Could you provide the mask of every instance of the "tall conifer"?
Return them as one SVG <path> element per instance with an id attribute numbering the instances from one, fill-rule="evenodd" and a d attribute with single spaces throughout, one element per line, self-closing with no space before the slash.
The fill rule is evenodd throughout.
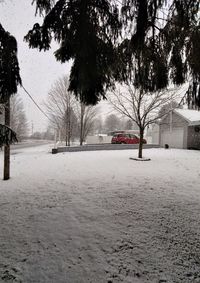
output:
<path id="1" fill-rule="evenodd" d="M 46 14 L 42 25 L 36 24 L 26 37 L 30 47 L 46 50 L 50 48 L 52 37 L 59 42 L 60 47 L 55 54 L 56 58 L 62 62 L 73 60 L 70 79 L 70 89 L 85 102 L 89 104 L 96 104 L 101 97 L 105 97 L 106 89 L 113 83 L 113 77 L 118 81 L 132 80 L 136 87 L 144 91 L 155 91 L 167 87 L 170 82 L 179 85 L 190 79 L 191 82 L 187 98 L 192 100 L 194 104 L 200 107 L 200 61 L 199 57 L 200 43 L 200 19 L 199 12 L 200 4 L 199 0 L 93 0 L 34 0 L 39 13 Z M 123 23 L 122 36 L 118 36 L 121 29 L 120 21 Z M 121 17 L 119 22 L 118 8 L 121 7 Z"/>
<path id="2" fill-rule="evenodd" d="M 119 35 L 120 25 L 117 6 L 111 1 L 105 0 L 60 0 L 51 8 L 51 1 L 47 1 L 37 0 L 37 6 L 40 12 L 44 11 L 46 14 L 42 25 L 35 24 L 32 30 L 30 30 L 25 38 L 29 43 L 29 47 L 45 50 L 49 49 L 53 37 L 60 45 L 59 49 L 55 52 L 56 59 L 63 63 L 72 59 L 73 63 L 71 70 L 69 90 L 74 92 L 77 97 L 86 104 L 95 104 L 99 101 L 101 97 L 105 97 L 106 89 L 112 84 L 111 75 L 112 67 L 115 61 L 115 51 L 114 44 Z"/>
<path id="3" fill-rule="evenodd" d="M 19 72 L 19 68 L 17 56 L 17 44 L 16 40 L 10 33 L 5 31 L 0 23 L 0 104 L 7 104 L 9 99 L 11 95 L 15 94 L 17 91 L 17 84 L 21 84 L 21 80 Z M 0 145 L 6 144 L 7 145 L 12 142 L 16 142 L 16 136 L 14 132 L 10 128 L 0 124 Z"/>

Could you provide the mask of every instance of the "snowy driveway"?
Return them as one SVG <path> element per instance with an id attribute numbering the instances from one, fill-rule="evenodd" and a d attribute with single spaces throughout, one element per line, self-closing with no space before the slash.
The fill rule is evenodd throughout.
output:
<path id="1" fill-rule="evenodd" d="M 106 282 L 155 283 L 184 283 L 191 282 L 200 283 L 200 151 L 152 149 L 145 149 L 144 155 L 151 158 L 151 162 L 139 162 L 128 159 L 137 155 L 137 150 L 66 153 L 57 155 L 47 153 L 48 146 L 26 149 L 23 153 L 19 151 L 12 155 L 12 178 L 9 182 L 0 181 L 0 282 L 45 283 L 102 283 Z M 3 157 L 0 152 L 0 172 L 2 172 L 2 165 Z"/>

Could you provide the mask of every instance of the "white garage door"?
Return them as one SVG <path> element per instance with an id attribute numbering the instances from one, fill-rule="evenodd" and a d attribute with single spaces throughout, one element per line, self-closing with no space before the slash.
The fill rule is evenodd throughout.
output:
<path id="1" fill-rule="evenodd" d="M 169 147 L 176 148 L 183 148 L 183 139 L 184 135 L 183 128 L 177 128 L 170 131 L 165 131 L 162 133 L 161 134 L 161 146 L 165 147 L 163 146 L 168 143 Z"/>

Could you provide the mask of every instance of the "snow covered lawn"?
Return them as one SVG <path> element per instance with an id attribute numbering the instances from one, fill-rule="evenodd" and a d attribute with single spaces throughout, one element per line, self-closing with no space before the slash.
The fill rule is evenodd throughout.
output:
<path id="1" fill-rule="evenodd" d="M 152 159 L 148 162 L 139 162 L 128 159 L 137 156 L 137 150 L 66 153 L 54 155 L 48 153 L 48 145 L 15 151 L 11 158 L 12 164 L 11 171 L 12 179 L 6 182 L 0 180 L 0 282 L 45 283 L 82 283 L 89 282 L 93 283 L 118 282 L 143 283 L 175 283 L 200 282 L 200 151 L 149 149 L 144 150 L 144 156 Z M 2 173 L 3 156 L 0 152 L 0 172 Z"/>

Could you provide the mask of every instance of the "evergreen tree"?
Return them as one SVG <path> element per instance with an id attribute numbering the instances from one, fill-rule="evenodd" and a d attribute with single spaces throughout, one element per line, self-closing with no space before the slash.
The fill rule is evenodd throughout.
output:
<path id="1" fill-rule="evenodd" d="M 21 80 L 19 72 L 19 68 L 17 56 L 17 43 L 14 37 L 9 34 L 9 33 L 5 31 L 0 23 L 0 103 L 4 104 L 5 120 L 4 118 L 5 125 L 0 125 L 0 146 L 5 145 L 4 150 L 4 180 L 8 180 L 10 177 L 10 148 L 9 144 L 16 141 L 16 135 L 10 128 L 10 96 L 17 92 L 17 84 L 21 84 Z"/>
<path id="2" fill-rule="evenodd" d="M 2 147 L 4 145 L 8 145 L 13 142 L 17 142 L 17 138 L 15 132 L 13 131 L 8 127 L 4 125 L 0 124 L 0 147 Z"/>
<path id="3" fill-rule="evenodd" d="M 119 1 L 113 0 L 59 0 L 55 1 L 51 0 L 35 0 L 36 6 L 39 13 L 45 13 L 43 25 L 36 24 L 26 37 L 30 47 L 46 50 L 50 48 L 52 37 L 59 42 L 60 48 L 54 53 L 58 61 L 65 62 L 73 59 L 70 80 L 70 89 L 86 103 L 91 104 L 97 103 L 101 97 L 105 97 L 106 89 L 112 85 L 113 76 L 118 81 L 130 81 L 142 91 L 149 91 L 153 92 L 167 87 L 170 82 L 179 85 L 192 78 L 190 87 L 188 91 L 188 99 L 192 100 L 194 104 L 200 107 L 200 64 L 199 53 L 200 47 L 199 0 L 123 0 Z M 121 25 L 119 21 L 117 3 L 122 2 L 121 11 L 122 32 L 123 38 L 120 37 Z"/>
<path id="4" fill-rule="evenodd" d="M 84 104 L 95 104 L 99 101 L 101 97 L 105 98 L 106 89 L 112 84 L 111 73 L 112 66 L 115 61 L 115 56 L 114 41 L 118 38 L 120 26 L 117 6 L 112 4 L 107 0 L 58 0 L 54 6 L 51 0 L 37 0 L 36 3 L 38 10 L 46 14 L 42 25 L 35 24 L 32 30 L 28 32 L 25 40 L 29 42 L 29 46 L 41 50 L 49 50 L 53 34 L 54 38 L 60 45 L 59 49 L 55 52 L 56 59 L 63 63 L 73 58 L 73 65 L 71 70 L 69 90 L 73 92 Z"/>
<path id="5" fill-rule="evenodd" d="M 0 103 L 5 105 L 5 109 L 11 95 L 17 92 L 17 84 L 21 84 L 21 80 L 19 72 L 19 68 L 17 56 L 17 43 L 14 37 L 9 34 L 10 33 L 5 31 L 0 23 Z M 7 146 L 8 144 L 16 141 L 16 136 L 14 132 L 10 128 L 0 124 L 0 145 L 6 144 Z"/>
<path id="6" fill-rule="evenodd" d="M 17 92 L 17 84 L 21 84 L 21 80 L 19 72 L 19 68 L 17 56 L 17 44 L 16 39 L 7 32 L 4 29 L 0 23 L 0 78 L 0 103 L 5 103 L 9 97 Z"/>
<path id="7" fill-rule="evenodd" d="M 200 4 L 199 0 L 174 0 L 170 1 L 162 0 L 123 0 L 123 6 L 122 11 L 124 26 L 125 30 L 129 32 L 127 38 L 125 38 L 119 48 L 120 58 L 121 58 L 116 77 L 122 81 L 130 79 L 134 82 L 134 85 L 144 91 L 155 91 L 167 87 L 170 82 L 179 85 L 183 84 L 187 80 L 191 79 L 191 84 L 189 90 L 188 97 L 194 101 L 194 103 L 200 107 L 200 59 L 199 55 L 200 45 L 200 21 L 199 12 Z"/>

